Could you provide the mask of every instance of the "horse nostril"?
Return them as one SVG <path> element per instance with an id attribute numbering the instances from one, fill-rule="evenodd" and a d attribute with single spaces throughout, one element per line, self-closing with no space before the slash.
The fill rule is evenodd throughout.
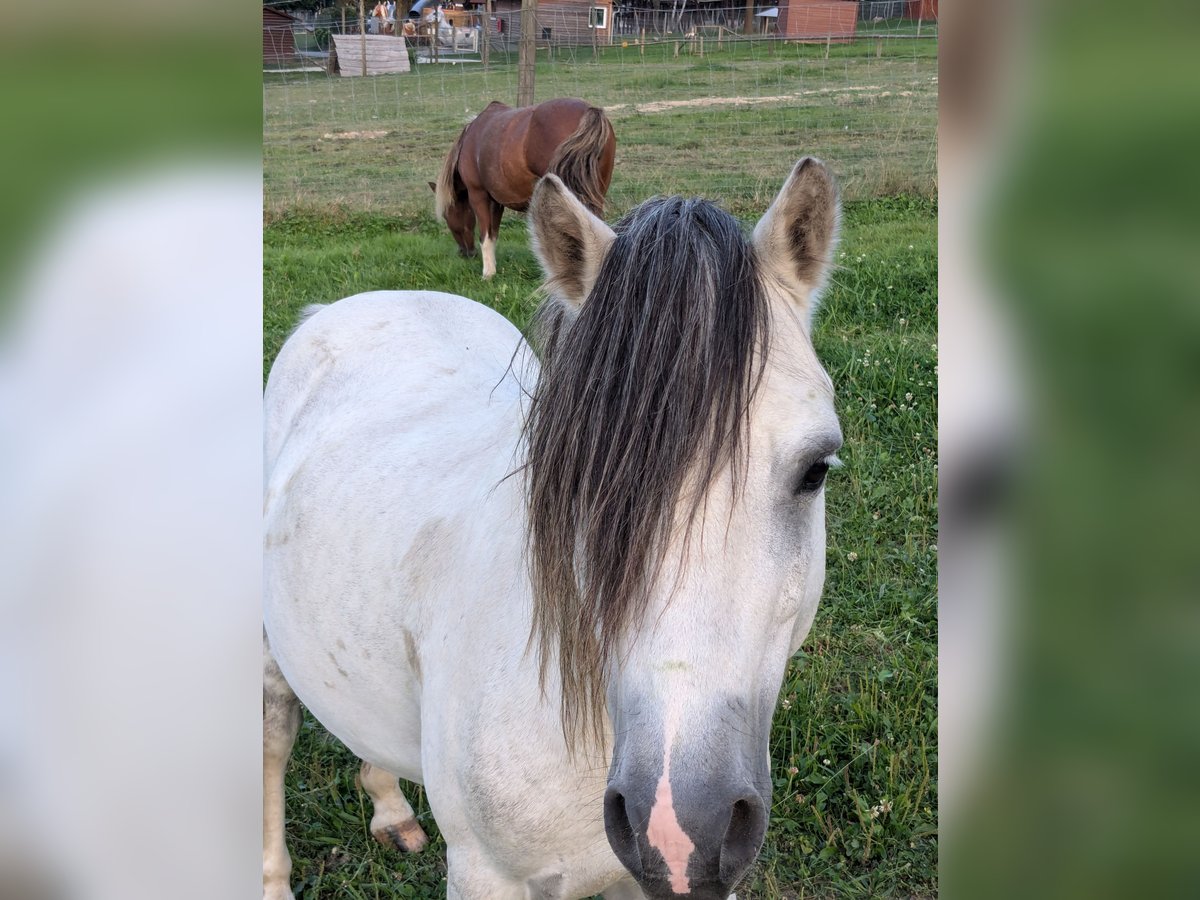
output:
<path id="1" fill-rule="evenodd" d="M 611 847 L 621 863 L 636 877 L 641 877 L 643 868 L 640 851 L 626 808 L 625 798 L 619 791 L 609 788 L 606 792 L 604 802 L 604 817 L 607 836 Z"/>
<path id="2" fill-rule="evenodd" d="M 732 884 L 739 878 L 755 859 L 765 835 L 767 818 L 763 802 L 757 794 L 739 800 L 734 804 L 729 825 L 720 851 L 719 872 L 722 880 Z"/>

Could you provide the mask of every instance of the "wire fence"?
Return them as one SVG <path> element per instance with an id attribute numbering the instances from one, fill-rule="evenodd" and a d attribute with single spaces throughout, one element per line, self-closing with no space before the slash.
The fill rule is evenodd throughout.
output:
<path id="1" fill-rule="evenodd" d="M 539 4 L 535 100 L 575 95 L 605 109 L 616 130 L 619 148 L 608 208 L 615 215 L 653 194 L 680 193 L 712 197 L 737 212 L 761 212 L 795 159 L 807 153 L 823 157 L 837 171 L 847 199 L 898 194 L 934 195 L 936 182 L 937 21 L 909 17 L 913 2 L 837 3 L 855 13 L 849 23 L 827 24 L 824 34 L 795 35 L 796 21 L 777 8 L 776 15 L 757 14 L 750 34 L 743 34 L 745 7 L 694 3 L 682 11 L 543 2 Z M 516 105 L 519 12 L 500 11 L 487 19 L 472 13 L 413 23 L 409 37 L 403 39 L 404 22 L 380 24 L 404 50 L 406 71 L 362 77 L 330 70 L 335 35 L 359 33 L 358 21 L 298 24 L 289 33 L 293 40 L 264 72 L 264 200 L 268 217 L 309 209 L 385 212 L 414 220 L 431 215 L 430 182 L 463 125 L 494 99 Z"/>

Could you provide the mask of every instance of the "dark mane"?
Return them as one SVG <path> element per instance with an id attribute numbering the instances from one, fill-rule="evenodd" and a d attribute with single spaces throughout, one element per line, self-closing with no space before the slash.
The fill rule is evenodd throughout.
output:
<path id="1" fill-rule="evenodd" d="M 538 313 L 543 363 L 526 426 L 530 564 L 534 598 L 533 638 L 540 647 L 543 687 L 551 660 L 558 659 L 563 691 L 562 719 L 568 743 L 603 733 L 606 678 L 625 629 L 641 621 L 673 527 L 691 523 L 715 477 L 732 463 L 736 483 L 744 451 L 745 425 L 768 345 L 769 311 L 751 246 L 736 219 L 710 202 L 676 197 L 646 201 L 621 220 L 590 295 L 576 317 L 551 297 Z M 679 509 L 691 512 L 685 521 L 675 522 Z"/>

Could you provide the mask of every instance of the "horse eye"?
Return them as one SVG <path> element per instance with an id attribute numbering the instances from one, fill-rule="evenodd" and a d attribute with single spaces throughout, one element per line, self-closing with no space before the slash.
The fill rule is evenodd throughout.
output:
<path id="1" fill-rule="evenodd" d="M 814 492 L 821 488 L 825 480 L 829 467 L 828 461 L 822 460 L 815 463 L 805 472 L 797 486 L 795 491 L 797 495 Z"/>

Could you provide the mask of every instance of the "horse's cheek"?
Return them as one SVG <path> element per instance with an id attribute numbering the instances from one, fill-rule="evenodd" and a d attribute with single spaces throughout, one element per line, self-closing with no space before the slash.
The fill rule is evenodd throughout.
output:
<path id="1" fill-rule="evenodd" d="M 785 583 L 783 601 L 785 608 L 795 615 L 790 650 L 791 655 L 798 650 L 810 631 L 817 611 L 824 581 L 824 548 L 822 544 L 820 559 L 813 564 L 805 564 L 807 561 L 799 561 L 793 567 Z"/>

